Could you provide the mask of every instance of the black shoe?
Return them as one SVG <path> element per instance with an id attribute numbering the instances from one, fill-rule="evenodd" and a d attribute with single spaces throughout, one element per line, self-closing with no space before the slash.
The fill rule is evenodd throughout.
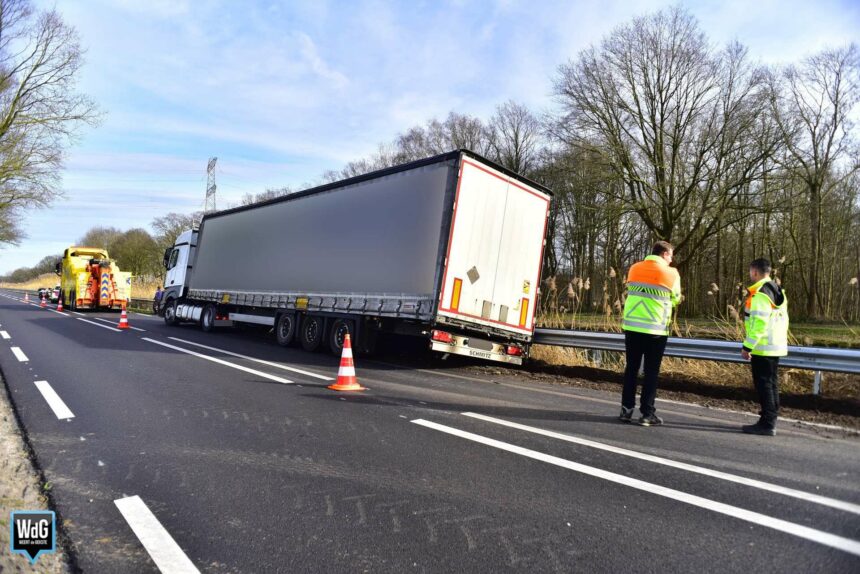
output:
<path id="1" fill-rule="evenodd" d="M 764 436 L 775 436 L 776 433 L 775 428 L 762 425 L 757 423 L 752 425 L 746 425 L 742 426 L 742 432 L 748 434 Z"/>
<path id="2" fill-rule="evenodd" d="M 632 416 L 635 408 L 626 408 L 622 406 L 621 408 L 621 412 L 618 418 L 621 422 L 625 422 L 628 423 L 632 422 Z"/>
<path id="3" fill-rule="evenodd" d="M 655 414 L 649 415 L 640 417 L 638 421 L 639 425 L 644 426 L 658 426 L 663 424 L 663 420 Z"/>

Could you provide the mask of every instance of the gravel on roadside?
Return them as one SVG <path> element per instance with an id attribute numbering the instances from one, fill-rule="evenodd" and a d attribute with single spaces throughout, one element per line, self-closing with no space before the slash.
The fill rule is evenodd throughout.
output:
<path id="1" fill-rule="evenodd" d="M 18 553 L 12 553 L 10 549 L 10 526 L 11 512 L 25 510 L 49 510 L 49 501 L 42 491 L 41 476 L 30 457 L 30 452 L 11 405 L 5 383 L 0 374 L 0 573 L 28 573 L 35 572 L 51 574 L 73 572 L 57 536 L 57 548 L 55 553 L 40 555 L 35 564 L 31 565 L 27 557 Z"/>

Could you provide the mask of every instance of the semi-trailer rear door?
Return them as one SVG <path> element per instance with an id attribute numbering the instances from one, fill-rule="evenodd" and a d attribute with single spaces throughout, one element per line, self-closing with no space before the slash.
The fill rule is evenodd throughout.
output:
<path id="1" fill-rule="evenodd" d="M 461 157 L 459 177 L 442 286 L 437 314 L 464 323 L 484 326 L 529 336 L 533 333 L 550 195 L 465 154 Z"/>

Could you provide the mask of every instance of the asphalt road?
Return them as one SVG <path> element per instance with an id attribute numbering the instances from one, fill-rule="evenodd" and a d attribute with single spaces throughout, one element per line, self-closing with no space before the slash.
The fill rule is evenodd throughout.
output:
<path id="1" fill-rule="evenodd" d="M 205 334 L 193 326 L 167 327 L 158 319 L 130 313 L 131 331 L 114 331 L 117 313 L 59 313 L 20 302 L 13 293 L 0 292 L 0 366 L 15 405 L 48 482 L 79 567 L 85 572 L 366 572 L 860 572 L 860 441 L 783 425 L 777 438 L 749 437 L 737 431 L 745 416 L 662 402 L 657 407 L 668 424 L 655 429 L 617 423 L 617 395 L 476 375 L 466 367 L 439 362 L 429 369 L 408 361 L 357 360 L 358 378 L 369 390 L 359 394 L 337 393 L 324 388 L 337 373 L 337 358 L 278 347 L 270 337 L 227 330 Z"/>

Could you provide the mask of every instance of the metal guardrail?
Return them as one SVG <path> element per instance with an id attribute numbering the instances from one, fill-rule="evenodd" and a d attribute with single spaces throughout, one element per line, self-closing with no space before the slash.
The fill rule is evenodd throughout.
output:
<path id="1" fill-rule="evenodd" d="M 860 374 L 860 350 L 817 347 L 789 346 L 787 357 L 781 358 L 779 365 L 790 368 L 810 370 L 815 372 L 814 394 L 820 394 L 822 375 L 823 371 Z M 623 333 L 613 333 L 548 329 L 536 329 L 533 343 L 538 344 L 581 348 L 602 351 L 624 352 L 625 348 Z M 728 341 L 669 337 L 665 352 L 666 356 L 703 360 L 741 363 L 745 362 L 740 355 L 742 347 L 741 343 Z"/>

